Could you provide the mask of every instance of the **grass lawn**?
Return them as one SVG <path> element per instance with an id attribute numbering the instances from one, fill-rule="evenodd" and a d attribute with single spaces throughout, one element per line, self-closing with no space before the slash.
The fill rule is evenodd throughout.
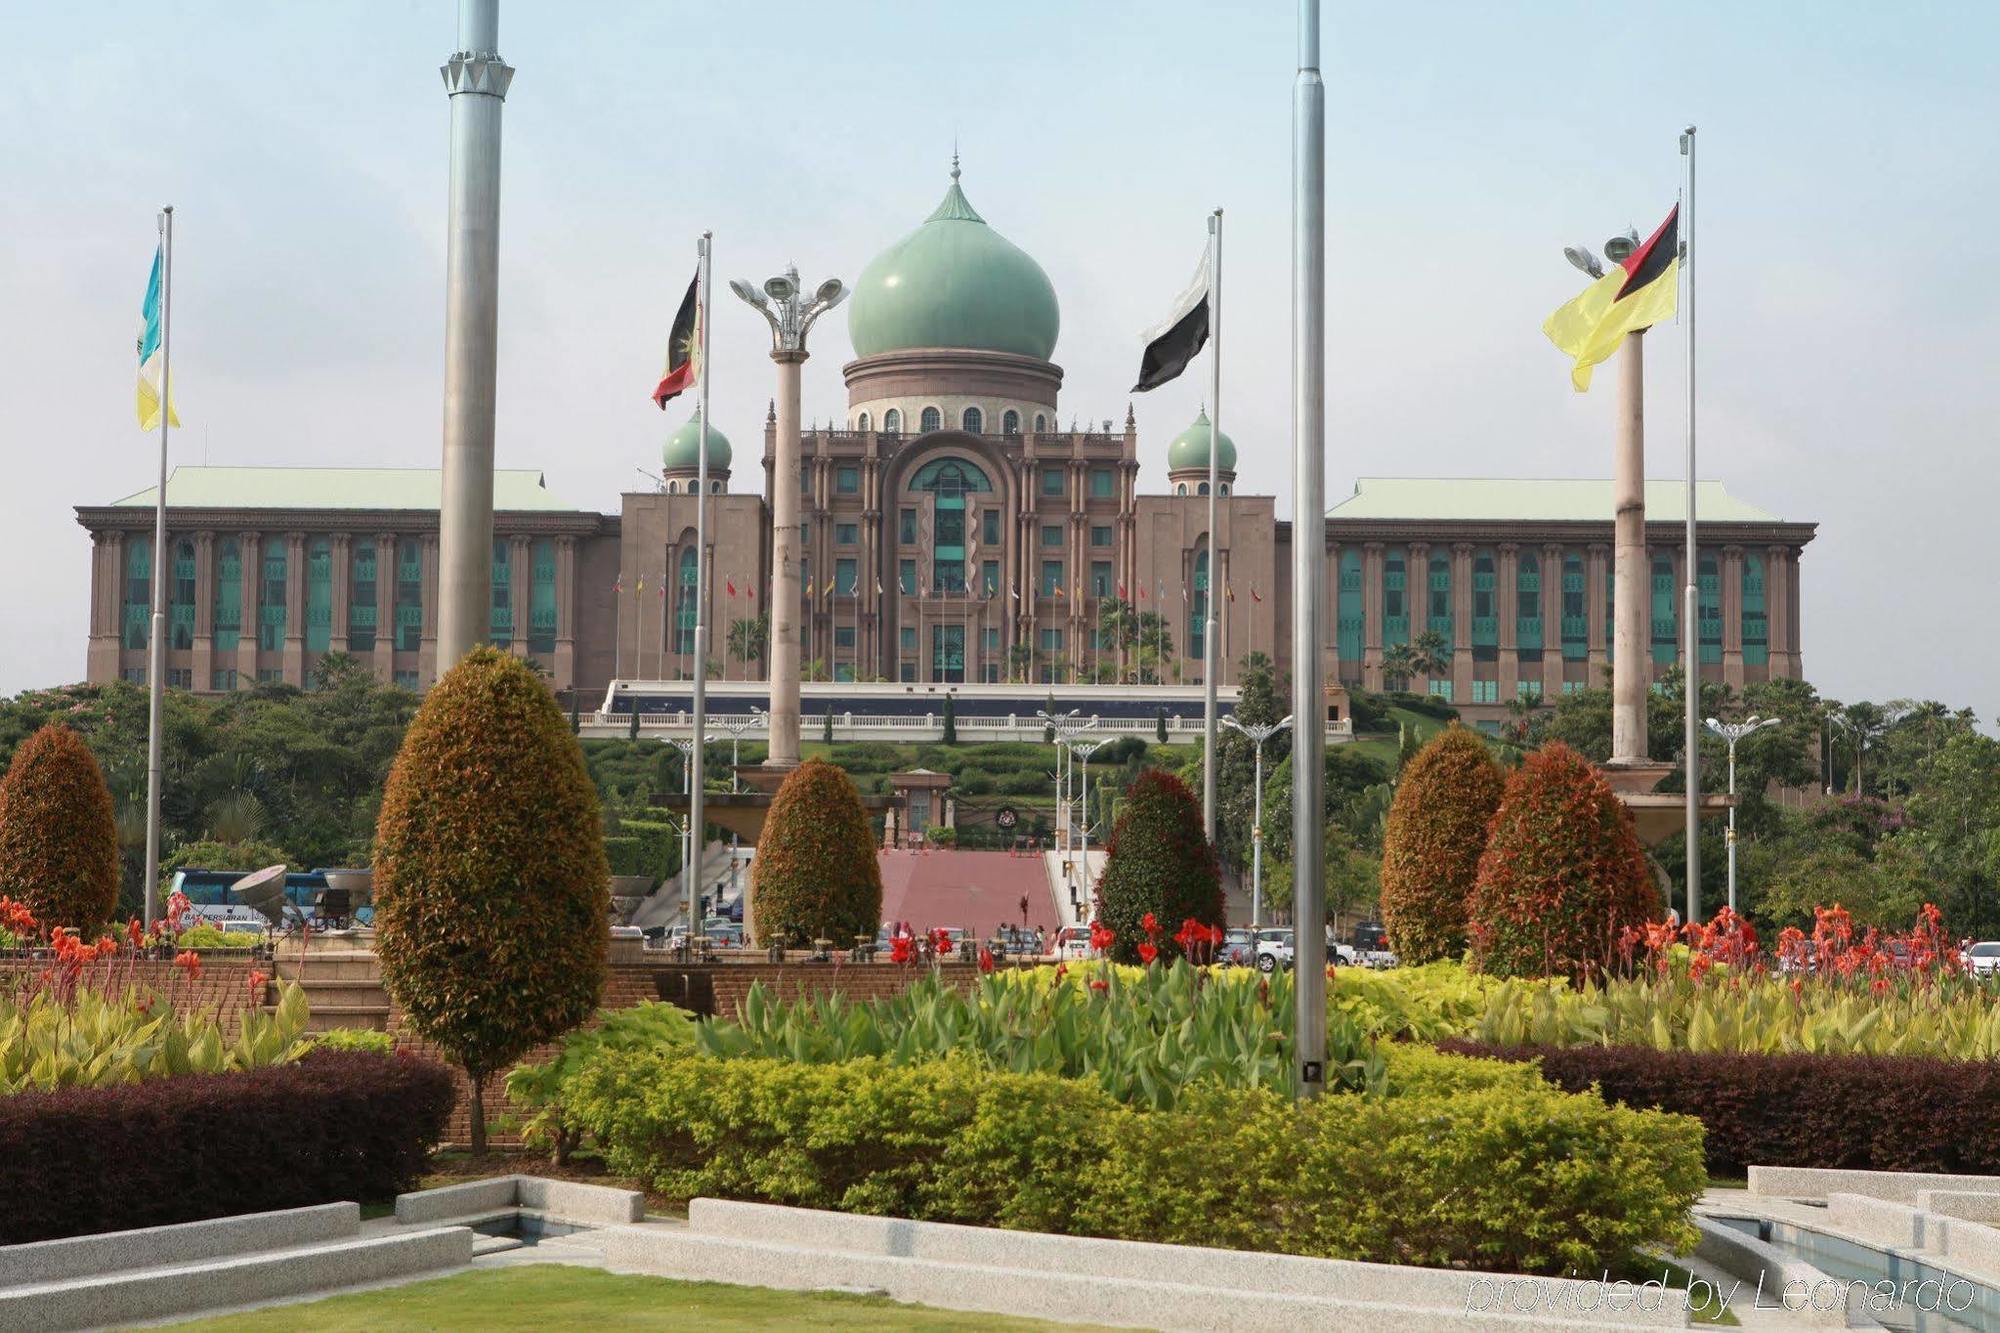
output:
<path id="1" fill-rule="evenodd" d="M 747 1330 L 772 1328 L 946 1330 L 1054 1328 L 1041 1321 L 939 1310 L 857 1295 L 797 1292 L 606 1273 L 600 1270 L 549 1264 L 471 1272 L 387 1288 L 173 1326 L 221 1333 L 265 1333 L 274 1328 L 321 1333 L 396 1333 L 447 1329 L 528 1330 L 539 1333 L 562 1328 Z"/>

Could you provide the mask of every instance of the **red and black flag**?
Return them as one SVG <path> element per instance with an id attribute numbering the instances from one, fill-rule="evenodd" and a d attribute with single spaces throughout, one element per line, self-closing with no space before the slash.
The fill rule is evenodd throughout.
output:
<path id="1" fill-rule="evenodd" d="M 1575 358 L 1571 380 L 1578 391 L 1588 390 L 1593 366 L 1611 357 L 1628 333 L 1642 330 L 1671 317 L 1676 313 L 1679 266 L 1678 204 L 1657 230 L 1615 267 L 1550 316 L 1542 329 L 1558 348 Z"/>
<path id="2" fill-rule="evenodd" d="M 652 395 L 653 400 L 663 411 L 669 402 L 697 382 L 700 372 L 703 337 L 700 320 L 699 270 L 696 277 L 691 280 L 673 322 L 669 336 L 669 347 L 665 369 Z"/>

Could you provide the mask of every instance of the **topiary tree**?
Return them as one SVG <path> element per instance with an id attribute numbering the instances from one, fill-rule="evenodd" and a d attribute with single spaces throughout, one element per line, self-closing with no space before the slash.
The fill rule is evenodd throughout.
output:
<path id="1" fill-rule="evenodd" d="M 944 699 L 942 709 L 942 731 L 941 742 L 946 745 L 955 745 L 958 740 L 955 701 L 954 696 L 947 694 Z"/>
<path id="2" fill-rule="evenodd" d="M 1438 734 L 1404 766 L 1386 821 L 1381 869 L 1381 913 L 1394 949 L 1402 963 L 1418 964 L 1457 956 L 1465 951 L 1470 904 L 1490 822 L 1499 805 L 1505 779 L 1482 740 L 1454 723 Z"/>
<path id="3" fill-rule="evenodd" d="M 577 1026 L 597 1008 L 607 972 L 609 881 L 598 796 L 559 707 L 543 681 L 523 661 L 482 645 L 444 675 L 427 695 L 409 727 L 388 778 L 377 828 L 373 863 L 378 953 L 385 983 L 416 1031 L 464 1067 L 471 1084 L 471 1147 L 485 1151 L 484 1090 L 488 1079 L 535 1046 Z"/>
<path id="4" fill-rule="evenodd" d="M 1611 965 L 1621 931 L 1658 915 L 1662 907 L 1630 814 L 1592 764 L 1559 741 L 1537 750 L 1508 778 L 1478 867 L 1469 932 L 1473 959 L 1478 969 L 1500 976 L 1599 976 Z"/>
<path id="5" fill-rule="evenodd" d="M 1142 921 L 1149 912 L 1157 919 L 1159 951 L 1170 957 L 1180 951 L 1171 937 L 1188 917 L 1211 926 L 1224 925 L 1224 905 L 1216 853 L 1204 834 L 1200 802 L 1185 783 L 1164 769 L 1148 768 L 1135 779 L 1124 796 L 1107 851 L 1107 862 L 1096 891 L 1096 918 L 1116 933 L 1110 956 L 1121 962 L 1139 962 L 1139 945 L 1147 940 Z"/>
<path id="6" fill-rule="evenodd" d="M 821 937 L 845 944 L 858 935 L 874 936 L 881 923 L 882 888 L 873 835 L 857 787 L 841 768 L 815 757 L 788 774 L 773 800 L 752 863 L 753 912 L 759 944 L 802 947 Z"/>
<path id="7" fill-rule="evenodd" d="M 73 926 L 85 940 L 92 940 L 116 908 L 120 874 L 118 831 L 112 800 L 96 758 L 78 734 L 65 725 L 50 722 L 19 745 L 0 787 L 0 894 L 24 903 L 44 926 Z"/>

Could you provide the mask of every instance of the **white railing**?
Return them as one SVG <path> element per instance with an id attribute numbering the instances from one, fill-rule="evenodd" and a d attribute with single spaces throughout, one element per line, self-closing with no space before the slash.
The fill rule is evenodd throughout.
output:
<path id="1" fill-rule="evenodd" d="M 849 711 L 833 715 L 833 733 L 837 739 L 935 740 L 943 736 L 942 714 L 872 716 Z M 958 717 L 955 724 L 959 737 L 969 740 L 1039 740 L 1047 726 L 1040 718 L 1009 715 L 1002 717 Z M 731 726 L 739 727 L 742 740 L 768 740 L 768 719 L 762 714 L 710 714 L 709 720 L 711 744 L 732 739 Z M 684 711 L 639 714 L 642 734 L 687 734 L 692 728 L 691 714 Z M 1099 718 L 1089 730 L 1098 734 L 1156 735 L 1161 724 L 1158 718 Z M 632 715 L 600 712 L 587 716 L 582 727 L 594 739 L 629 734 Z M 1169 737 L 1199 736 L 1204 729 L 1201 717 L 1174 716 L 1165 720 Z M 825 732 L 825 713 L 801 715 L 801 736 L 810 741 Z M 1338 744 L 1353 739 L 1351 719 L 1327 723 L 1327 739 Z"/>

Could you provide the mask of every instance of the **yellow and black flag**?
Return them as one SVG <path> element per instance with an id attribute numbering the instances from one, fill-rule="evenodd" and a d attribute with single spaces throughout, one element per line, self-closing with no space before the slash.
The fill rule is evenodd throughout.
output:
<path id="1" fill-rule="evenodd" d="M 1678 204 L 1657 230 L 1621 263 L 1551 315 L 1542 329 L 1555 345 L 1575 359 L 1571 381 L 1578 392 L 1588 390 L 1594 366 L 1612 356 L 1629 332 L 1640 331 L 1675 315 L 1679 272 L 1678 219 Z"/>

